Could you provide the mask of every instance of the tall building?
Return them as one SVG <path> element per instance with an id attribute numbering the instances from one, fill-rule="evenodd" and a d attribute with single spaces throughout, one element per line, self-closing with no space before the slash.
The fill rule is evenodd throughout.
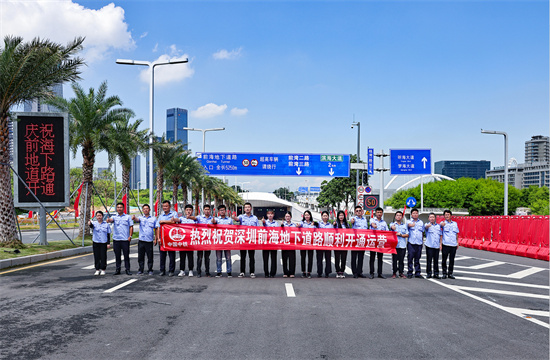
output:
<path id="1" fill-rule="evenodd" d="M 480 160 L 482 161 L 450 161 L 441 161 L 435 162 L 434 167 L 434 173 L 448 176 L 454 179 L 465 177 L 477 179 L 481 178 L 485 178 L 485 172 L 490 169 L 490 161 Z"/>
<path id="2" fill-rule="evenodd" d="M 140 155 L 136 155 L 132 160 L 131 168 L 130 173 L 130 188 L 133 190 L 138 190 L 141 184 L 140 185 L 141 179 L 141 159 Z"/>
<path id="3" fill-rule="evenodd" d="M 24 103 L 24 112 L 60 112 L 60 110 L 53 106 L 45 104 L 39 99 L 35 99 Z M 63 97 L 63 88 L 62 84 L 53 85 L 51 89 L 55 96 L 59 97 Z"/>
<path id="4" fill-rule="evenodd" d="M 548 136 L 536 135 L 537 136 L 532 136 L 531 140 L 525 141 L 525 163 L 528 164 L 539 162 L 550 162 L 550 139 Z"/>
<path id="5" fill-rule="evenodd" d="M 188 111 L 185 109 L 176 108 L 172 108 L 167 110 L 166 114 L 166 134 L 167 140 L 172 141 L 179 141 L 183 144 L 185 149 L 188 149 L 188 131 L 183 129 L 188 127 Z"/>
<path id="6" fill-rule="evenodd" d="M 98 167 L 97 170 L 97 175 L 96 179 L 107 179 L 110 172 L 110 168 L 108 167 Z"/>

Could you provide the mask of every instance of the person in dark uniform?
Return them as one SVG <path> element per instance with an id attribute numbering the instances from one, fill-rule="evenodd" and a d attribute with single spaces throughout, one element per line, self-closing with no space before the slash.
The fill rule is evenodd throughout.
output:
<path id="1" fill-rule="evenodd" d="M 378 278 L 385 278 L 382 273 L 383 261 L 383 253 L 380 252 L 370 251 L 370 255 L 369 264 L 370 270 L 369 275 L 370 279 L 374 279 L 374 269 L 375 259 L 379 260 L 378 261 L 378 267 L 377 272 Z M 379 207 L 375 209 L 375 217 L 371 219 L 370 224 L 370 229 L 375 230 L 385 231 L 389 231 L 388 224 L 382 219 L 383 213 L 383 209 Z"/>
<path id="2" fill-rule="evenodd" d="M 94 275 L 100 275 L 104 276 L 107 264 L 107 249 L 110 248 L 110 240 L 111 228 L 108 223 L 103 221 L 103 217 L 104 215 L 102 211 L 96 211 L 96 221 L 89 221 L 89 227 L 93 229 L 92 235 L 95 270 Z"/>
<path id="3" fill-rule="evenodd" d="M 311 274 L 313 265 L 313 258 L 314 250 L 300 250 L 301 262 L 302 278 L 311 278 Z M 307 209 L 303 214 L 303 218 L 301 223 L 298 223 L 298 227 L 303 228 L 316 228 L 317 224 L 313 220 L 311 212 Z M 305 263 L 307 259 L 307 264 Z"/>
<path id="4" fill-rule="evenodd" d="M 364 250 L 357 251 L 351 250 L 351 266 L 354 278 L 367 278 L 363 273 L 363 263 L 365 252 Z M 353 229 L 368 229 L 368 221 L 363 215 L 363 210 L 361 206 L 355 206 L 355 216 L 352 217 L 350 221 Z"/>
<path id="5" fill-rule="evenodd" d="M 124 213 L 124 203 L 117 203 L 116 207 L 117 213 L 106 221 L 109 223 L 113 223 L 113 250 L 115 254 L 116 264 L 116 270 L 114 275 L 119 275 L 121 272 L 121 253 L 124 254 L 125 271 L 127 275 L 132 275 L 130 268 L 129 247 L 133 232 L 133 222 L 130 216 Z"/>
<path id="6" fill-rule="evenodd" d="M 264 272 L 266 278 L 272 278 L 276 276 L 277 264 L 277 250 L 262 250 L 262 253 L 264 265 Z M 262 222 L 265 227 L 277 227 L 279 226 L 278 222 L 274 218 L 274 210 L 267 210 L 267 220 L 262 218 Z M 269 267 L 269 260 L 271 257 L 271 267 Z"/>
<path id="7" fill-rule="evenodd" d="M 163 212 L 158 216 L 158 222 L 157 224 L 159 228 L 163 224 L 174 224 L 178 218 L 177 212 L 171 210 L 171 205 L 170 201 L 166 200 L 162 202 L 162 208 Z M 160 276 L 166 275 L 166 258 L 168 254 L 169 260 L 169 271 L 168 276 L 174 276 L 175 268 L 175 251 L 166 251 L 160 250 Z M 160 244 L 160 235 L 161 231 L 157 231 L 157 237 L 154 245 Z"/>
<path id="8" fill-rule="evenodd" d="M 150 215 L 150 207 L 147 203 L 142 206 L 143 211 L 143 215 L 136 218 L 136 216 L 132 214 L 132 220 L 139 223 L 139 227 L 138 256 L 138 275 L 142 275 L 144 272 L 145 255 L 147 255 L 148 265 L 148 274 L 153 276 L 153 255 L 154 241 L 156 237 L 156 230 L 158 226 L 156 217 Z"/>
<path id="9" fill-rule="evenodd" d="M 296 259 L 296 250 L 282 250 L 283 274 L 283 279 L 288 277 L 293 278 L 295 277 Z M 284 228 L 289 227 L 297 227 L 292 221 L 292 215 L 290 211 L 285 212 L 285 219 L 280 226 Z"/>
<path id="10" fill-rule="evenodd" d="M 347 255 L 347 250 L 334 250 L 336 272 L 337 272 L 336 278 L 345 278 L 345 273 L 344 275 L 346 265 Z M 346 217 L 345 212 L 340 209 L 337 214 L 337 217 L 334 223 L 334 228 L 341 229 L 348 229 L 349 227 Z"/>
<path id="11" fill-rule="evenodd" d="M 323 257 L 325 261 L 325 265 L 324 274 L 325 278 L 328 278 L 332 270 L 331 257 L 331 250 L 316 250 L 317 264 L 317 272 L 319 278 L 323 276 Z M 322 220 L 319 224 L 319 228 L 327 228 L 334 229 L 333 225 L 329 221 L 329 215 L 327 211 L 323 211 L 321 214 Z"/>

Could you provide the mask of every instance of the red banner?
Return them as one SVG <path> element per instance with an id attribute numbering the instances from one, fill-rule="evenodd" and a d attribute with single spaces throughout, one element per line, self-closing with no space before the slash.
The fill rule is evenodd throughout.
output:
<path id="1" fill-rule="evenodd" d="M 184 224 L 168 225 L 161 225 L 161 250 L 176 251 L 186 250 L 190 251 L 201 250 L 303 250 L 308 249 L 331 250 L 365 250 L 396 254 L 397 237 L 395 232 L 387 231 L 344 229 L 319 229 L 288 227 L 264 227 L 221 225 L 191 224 Z"/>

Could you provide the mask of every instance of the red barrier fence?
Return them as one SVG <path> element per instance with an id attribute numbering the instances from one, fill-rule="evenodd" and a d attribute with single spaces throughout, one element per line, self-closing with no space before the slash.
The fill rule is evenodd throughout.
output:
<path id="1" fill-rule="evenodd" d="M 458 224 L 460 232 L 458 235 L 459 245 L 466 247 L 497 252 L 549 261 L 549 236 L 550 216 L 469 216 L 467 217 L 452 217 Z"/>

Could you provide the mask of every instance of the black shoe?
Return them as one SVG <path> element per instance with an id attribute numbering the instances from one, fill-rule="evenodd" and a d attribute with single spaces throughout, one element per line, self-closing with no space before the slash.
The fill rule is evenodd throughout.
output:
<path id="1" fill-rule="evenodd" d="M 161 271 L 159 275 L 160 276 L 165 276 L 166 274 L 166 272 L 165 271 Z"/>
<path id="2" fill-rule="evenodd" d="M 228 278 L 232 278 L 232 273 L 228 273 L 227 276 Z"/>
<path id="3" fill-rule="evenodd" d="M 270 278 L 270 275 L 266 274 L 265 277 L 266 278 Z"/>
<path id="4" fill-rule="evenodd" d="M 149 270 L 148 275 L 153 275 L 154 274 L 153 270 Z"/>
<path id="5" fill-rule="evenodd" d="M 363 274 L 359 274 L 358 277 L 361 278 L 367 278 L 367 276 Z"/>
<path id="6" fill-rule="evenodd" d="M 317 274 L 319 275 L 316 277 L 321 278 L 324 276 L 322 274 Z"/>
<path id="7" fill-rule="evenodd" d="M 438 275 L 433 276 L 434 279 L 440 279 L 442 278 Z"/>
<path id="8" fill-rule="evenodd" d="M 447 279 L 447 275 L 445 273 L 442 277 L 442 279 Z"/>
<path id="9" fill-rule="evenodd" d="M 368 278 L 369 276 L 369 279 L 374 279 L 374 275 L 373 274 L 369 274 Z"/>
<path id="10" fill-rule="evenodd" d="M 422 279 L 424 279 L 424 276 L 420 275 L 415 275 L 415 278 Z"/>
<path id="11" fill-rule="evenodd" d="M 197 275 L 198 278 L 202 278 L 200 277 L 202 276 L 200 272 L 198 272 Z"/>
<path id="12" fill-rule="evenodd" d="M 222 277 L 222 273 L 217 273 L 216 276 L 216 278 L 218 278 Z"/>
<path id="13" fill-rule="evenodd" d="M 168 275 L 169 277 L 173 277 L 174 276 L 174 272 L 169 272 Z"/>
<path id="14" fill-rule="evenodd" d="M 118 269 L 118 271 L 117 269 L 113 275 L 120 275 L 121 273 L 120 269 Z"/>
<path id="15" fill-rule="evenodd" d="M 325 278 L 329 278 L 329 274 L 325 274 Z"/>
<path id="16" fill-rule="evenodd" d="M 307 273 L 307 278 L 309 279 L 313 278 L 311 276 L 311 273 Z"/>
<path id="17" fill-rule="evenodd" d="M 449 274 L 448 277 L 450 279 L 455 279 L 455 277 L 451 274 Z"/>
<path id="18" fill-rule="evenodd" d="M 303 272 L 301 276 L 302 278 L 306 278 L 307 277 L 305 272 Z"/>
<path id="19" fill-rule="evenodd" d="M 407 275 L 407 279 L 412 279 L 413 277 L 413 275 Z"/>
<path id="20" fill-rule="evenodd" d="M 354 273 L 353 278 L 357 279 L 358 277 L 359 276 L 355 274 Z"/>
<path id="21" fill-rule="evenodd" d="M 137 275 L 143 275 L 143 271 L 139 270 L 137 273 Z"/>
<path id="22" fill-rule="evenodd" d="M 211 277 L 211 274 L 208 272 L 206 272 L 206 277 Z"/>
<path id="23" fill-rule="evenodd" d="M 431 279 L 432 277 L 432 275 L 430 274 L 426 276 L 427 279 Z"/>
<path id="24" fill-rule="evenodd" d="M 378 274 L 378 278 L 385 279 L 386 277 L 384 275 L 380 274 Z"/>
<path id="25" fill-rule="evenodd" d="M 125 270 L 126 275 L 131 275 L 133 274 L 129 271 L 131 270 Z"/>

